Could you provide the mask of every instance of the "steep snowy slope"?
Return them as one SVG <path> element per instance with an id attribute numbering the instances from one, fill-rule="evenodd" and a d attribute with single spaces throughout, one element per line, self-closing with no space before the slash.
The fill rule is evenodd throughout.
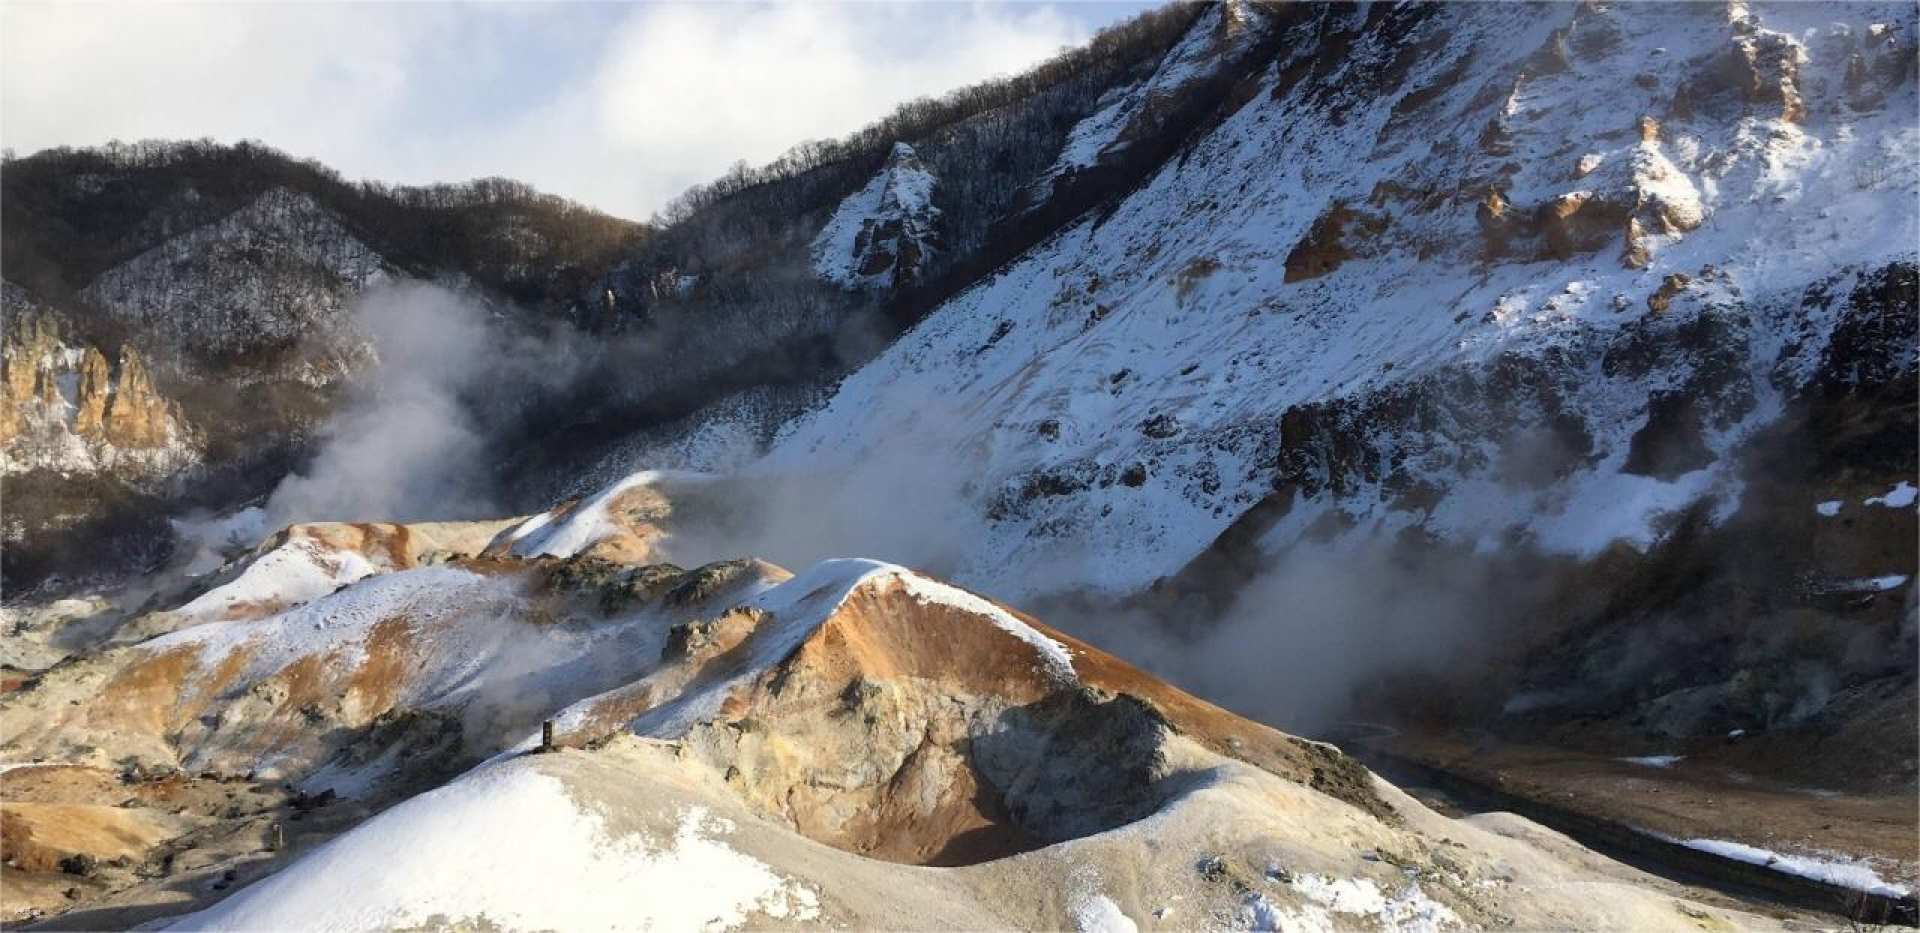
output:
<path id="1" fill-rule="evenodd" d="M 0 787 L 8 919 L 76 909 L 62 923 L 110 927 L 174 916 L 182 928 L 793 926 L 973 928 L 1767 928 L 1782 917 L 1635 873 L 1511 814 L 1442 818 L 1333 748 L 1270 727 L 1360 717 L 1370 744 L 1626 845 L 1776 861 L 1812 881 L 1742 864 L 1720 875 L 1864 922 L 1914 908 L 1915 671 L 1916 379 L 1920 281 L 1920 16 L 1910 4 L 1589 4 L 1237 5 L 1188 8 L 1184 36 L 1132 40 L 1135 53 L 975 109 L 904 140 L 861 135 L 831 160 L 716 195 L 578 304 L 595 328 L 624 317 L 647 339 L 620 385 L 587 381 L 562 423 L 496 441 L 542 472 L 605 454 L 612 476 L 538 475 L 523 518 L 440 524 L 294 524 L 216 570 L 104 603 L 8 608 L 0 662 Z M 275 187 L 268 193 L 106 263 L 94 297 L 168 341 L 336 324 L 335 284 L 433 267 L 395 261 L 366 214 Z M 79 431 L 84 369 L 64 336 L 5 373 L 19 413 Z M 849 309 L 915 325 L 796 419 L 773 429 L 891 335 Z M 577 288 L 582 278 L 506 256 L 517 275 Z M 587 408 L 626 389 L 648 401 L 631 419 Z M 972 173 L 966 160 L 1037 139 L 1048 143 Z M 1080 638 L 1088 632 L 1179 683 L 1159 680 Z M 559 240 L 503 221 L 493 239 Z M 996 600 L 1042 607 L 1057 630 Z M 311 413 L 254 405 L 269 422 Z M 568 430 L 608 446 L 571 451 Z"/>
<path id="2" fill-rule="evenodd" d="M 1177 44 L 1169 50 L 1149 76 L 1132 84 L 1114 87 L 1102 98 L 1095 113 L 1076 124 L 1058 156 L 1036 185 L 1043 199 L 1064 176 L 1089 169 L 1111 159 L 1151 130 L 1153 122 L 1196 84 L 1241 65 L 1241 60 L 1270 27 L 1268 14 L 1241 0 L 1231 0 L 1208 6 Z"/>
<path id="3" fill-rule="evenodd" d="M 902 447 L 953 450 L 975 471 L 975 527 L 951 531 L 973 542 L 958 576 L 1008 594 L 1034 593 L 1056 580 L 1126 592 L 1174 572 L 1276 487 L 1299 496 L 1270 539 L 1285 542 L 1328 513 L 1490 545 L 1518 537 L 1548 551 L 1591 556 L 1612 540 L 1650 544 L 1658 514 L 1715 494 L 1726 511 L 1740 500 L 1729 451 L 1781 414 L 1785 397 L 1805 389 L 1850 306 L 1842 297 L 1915 257 L 1915 16 L 1906 6 L 1586 5 L 1544 8 L 1462 3 L 1454 6 L 1301 9 L 1247 102 L 1120 204 L 1089 217 L 944 307 L 843 384 L 831 404 L 783 433 L 769 466 L 862 461 Z"/>

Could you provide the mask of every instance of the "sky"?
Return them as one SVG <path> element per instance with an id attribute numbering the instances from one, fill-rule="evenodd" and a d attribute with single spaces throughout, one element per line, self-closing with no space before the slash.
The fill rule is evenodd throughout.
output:
<path id="1" fill-rule="evenodd" d="M 900 102 L 1019 70 L 1089 37 L 1096 29 L 1156 4 L 1127 1 L 1029 3 L 946 0 L 599 3 L 241 2 L 201 3 L 8 3 L 0 3 L 0 144 L 22 156 L 50 146 L 174 138 L 256 139 L 297 156 L 316 158 L 349 176 L 412 184 L 504 175 L 630 219 L 644 219 L 686 187 L 718 176 L 736 160 L 764 164 L 801 140 L 838 137 L 885 114 Z"/>

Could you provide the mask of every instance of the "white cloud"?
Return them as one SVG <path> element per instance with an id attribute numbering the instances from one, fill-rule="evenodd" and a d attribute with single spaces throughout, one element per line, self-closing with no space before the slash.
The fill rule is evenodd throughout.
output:
<path id="1" fill-rule="evenodd" d="M 687 185 L 716 176 L 735 159 L 764 163 L 802 139 L 839 136 L 883 115 L 899 102 L 1024 68 L 1138 6 L 1061 6 L 996 3 L 831 3 L 778 0 L 755 3 L 667 3 L 634 5 L 240 4 L 0 4 L 0 142 L 23 153 L 54 145 L 92 145 L 114 138 L 253 138 L 334 165 L 348 175 L 414 183 L 501 174 L 629 216 L 644 216 Z"/>
<path id="2" fill-rule="evenodd" d="M 840 136 L 886 113 L 896 102 L 946 91 L 991 75 L 1016 71 L 1084 37 L 1052 7 L 782 2 L 771 6 L 681 5 L 649 7 L 622 28 L 596 88 L 604 137 L 621 149 L 658 160 L 658 166 L 689 181 L 739 157 L 756 164 L 770 160 L 801 139 Z"/>

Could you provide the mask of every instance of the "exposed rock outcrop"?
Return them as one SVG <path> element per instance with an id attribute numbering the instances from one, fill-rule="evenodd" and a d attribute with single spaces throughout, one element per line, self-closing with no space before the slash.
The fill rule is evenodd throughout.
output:
<path id="1" fill-rule="evenodd" d="M 1512 256 L 1516 241 L 1539 240 L 1539 258 L 1563 261 L 1620 243 L 1622 263 L 1629 268 L 1645 268 L 1657 248 L 1700 226 L 1706 215 L 1696 185 L 1663 153 L 1658 120 L 1644 116 L 1637 121 L 1638 144 L 1626 150 L 1604 155 L 1592 152 L 1582 157 L 1571 177 L 1581 187 L 1552 196 L 1529 212 L 1513 205 L 1499 188 L 1490 189 L 1476 206 L 1475 218 L 1483 239 L 1483 256 L 1491 261 Z"/>
<path id="2" fill-rule="evenodd" d="M 53 316 L 11 306 L 5 341 L 4 381 L 0 381 L 0 461 L 6 474 L 42 469 L 85 474 L 109 474 L 133 482 L 157 481 L 189 467 L 198 460 L 197 440 L 176 405 L 159 394 L 138 352 L 130 344 L 122 346 L 116 368 L 94 344 L 69 345 Z"/>
<path id="3" fill-rule="evenodd" d="M 936 181 L 911 145 L 896 142 L 883 168 L 866 186 L 843 201 L 812 243 L 815 272 L 824 280 L 852 289 L 893 289 L 913 284 L 938 240 L 936 225 L 941 211 L 933 204 Z"/>
<path id="4" fill-rule="evenodd" d="M 1365 248 L 1365 242 L 1381 233 L 1389 223 L 1385 217 L 1336 202 L 1317 218 L 1305 237 L 1288 254 L 1285 260 L 1285 282 L 1291 283 L 1319 277 L 1332 271 L 1349 258 Z"/>
<path id="5" fill-rule="evenodd" d="M 25 419 L 22 405 L 50 405 L 57 398 L 57 388 L 48 376 L 49 364 L 60 347 L 57 324 L 52 320 L 9 301 L 5 310 L 11 326 L 0 337 L 0 376 L 4 380 L 0 387 L 0 445 L 11 443 L 21 430 Z"/>
<path id="6" fill-rule="evenodd" d="M 121 350 L 113 392 L 106 414 L 103 435 L 107 442 L 120 447 L 156 447 L 166 443 L 175 430 L 175 411 L 169 402 L 159 396 L 139 355 L 130 345 Z M 88 402 L 83 390 L 82 405 Z"/>
<path id="7" fill-rule="evenodd" d="M 1806 109 L 1800 88 L 1799 66 L 1804 55 L 1800 44 L 1787 34 L 1759 28 L 1753 20 L 1743 18 L 1734 21 L 1735 32 L 1741 33 L 1735 41 L 1728 65 L 1730 76 L 1743 92 L 1749 104 L 1772 109 L 1769 115 L 1790 123 L 1800 123 L 1806 118 Z"/>
<path id="8" fill-rule="evenodd" d="M 72 427 L 74 433 L 91 440 L 102 440 L 106 434 L 108 407 L 112 394 L 111 372 L 106 358 L 97 348 L 87 347 L 83 352 L 79 368 L 78 390 Z"/>

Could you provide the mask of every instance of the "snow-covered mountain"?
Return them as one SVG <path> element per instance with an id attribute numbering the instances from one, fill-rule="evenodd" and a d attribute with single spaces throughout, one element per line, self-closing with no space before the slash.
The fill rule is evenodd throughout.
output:
<path id="1" fill-rule="evenodd" d="M 1553 13 L 1483 4 L 1401 10 L 1324 8 L 1288 28 L 1287 52 L 1258 75 L 1250 100 L 1128 198 L 1079 223 L 938 310 L 842 385 L 828 406 L 787 428 L 769 456 L 777 464 L 859 460 L 891 447 L 935 446 L 970 453 L 982 499 L 962 579 L 1027 594 L 1058 580 L 1128 591 L 1175 572 L 1276 488 L 1297 499 L 1272 538 L 1283 543 L 1330 513 L 1493 546 L 1516 535 L 1547 550 L 1591 557 L 1614 540 L 1650 545 L 1656 516 L 1717 493 L 1728 511 L 1740 502 L 1734 451 L 1822 375 L 1822 360 L 1849 315 L 1900 314 L 1844 298 L 1913 264 L 1916 227 L 1911 18 L 1903 8 L 1588 5 Z M 1912 362 L 1911 341 L 1889 344 L 1896 372 Z M 1313 38 L 1347 49 L 1337 62 Z"/>
<path id="2" fill-rule="evenodd" d="M 1142 639 L 1134 658 L 1242 707 L 1293 717 L 1319 693 L 1414 669 L 1452 700 L 1444 714 L 1418 694 L 1373 703 L 1519 739 L 1586 748 L 1672 747 L 1815 787 L 1871 776 L 1883 789 L 1913 786 L 1915 512 L 1900 498 L 1920 467 L 1913 439 L 1920 248 L 1915 14 L 1903 5 L 1584 5 L 1552 8 L 1463 5 L 1256 10 L 1254 52 L 1207 121 L 1139 181 L 940 304 L 810 411 L 781 425 L 761 459 L 737 468 L 743 505 L 719 536 L 683 531 L 677 546 L 704 559 L 735 549 L 795 558 L 867 547 L 1003 597 L 1074 607 L 1072 622 L 1122 639 L 1127 628 L 1171 626 L 1173 637 Z M 1137 94 L 1219 32 L 1203 18 L 1160 66 L 1108 95 L 1068 136 L 1092 138 L 1110 104 Z M 732 414 L 691 418 L 676 438 L 743 437 Z M 631 450 L 628 468 L 699 463 L 667 446 Z"/>
<path id="3" fill-rule="evenodd" d="M 33 569 L 82 577 L 97 541 L 136 541 L 110 507 L 195 532 L 139 586 L 8 605 L 0 650 L 0 757 L 46 766 L 0 771 L 10 822 L 100 827 L 101 833 L 8 835 L 20 914 L 86 901 L 109 926 L 192 908 L 186 928 L 600 925 L 1331 928 L 1764 926 L 1777 920 L 1619 866 L 1513 815 L 1440 816 L 1426 805 L 1519 809 L 1642 859 L 1853 920 L 1913 915 L 1916 733 L 1920 312 L 1920 16 L 1911 4 L 1265 4 L 1230 1 L 1150 12 L 1027 74 L 984 83 L 694 190 L 642 230 L 507 186 L 382 191 L 239 152 L 164 155 L 131 168 L 97 152 L 7 162 L 7 516 L 80 531 Z M 261 494 L 329 463 L 312 445 L 361 432 L 355 467 L 440 431 L 461 443 L 398 463 L 409 491 L 436 460 L 480 461 L 489 480 L 452 521 L 307 521 L 267 528 Z M 427 366 L 382 353 L 355 310 L 370 287 L 434 281 L 495 336 Z M 1415 779 L 1491 795 L 1407 797 L 1339 751 L 1254 721 L 1339 734 Z M 400 399 L 400 424 L 338 418 L 342 397 Z M 518 881 L 469 901 L 464 881 L 482 871 Z"/>

